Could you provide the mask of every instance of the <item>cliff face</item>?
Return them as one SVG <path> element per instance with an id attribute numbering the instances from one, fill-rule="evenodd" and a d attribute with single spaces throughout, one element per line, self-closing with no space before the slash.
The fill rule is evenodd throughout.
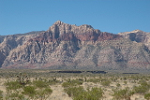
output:
<path id="1" fill-rule="evenodd" d="M 122 69 L 126 68 L 139 69 L 150 69 L 150 58 L 149 45 L 148 43 L 149 37 L 146 32 L 137 32 L 139 33 L 133 32 L 121 33 L 117 35 L 105 32 L 102 32 L 93 28 L 89 25 L 83 25 L 79 26 L 66 24 L 60 21 L 55 22 L 48 30 L 44 32 L 40 32 L 33 34 L 16 35 L 8 36 L 0 38 L 0 45 L 1 49 L 0 50 L 0 65 L 4 68 L 40 68 L 63 69 Z"/>
<path id="2" fill-rule="evenodd" d="M 37 33 L 42 33 L 40 32 L 31 32 L 27 34 L 20 34 L 12 35 L 4 36 L 0 36 L 0 68 L 6 59 L 8 55 L 9 56 L 10 51 L 18 47 L 24 45 L 22 44 L 27 43 L 25 42 L 31 38 L 29 37 L 35 37 L 39 34 Z"/>
<path id="3" fill-rule="evenodd" d="M 142 43 L 146 45 L 149 49 L 150 51 L 150 32 L 144 32 L 140 30 L 133 30 L 135 31 L 127 32 L 119 33 L 120 36 L 121 34 L 124 38 L 129 39 L 132 41 L 139 43 Z"/>

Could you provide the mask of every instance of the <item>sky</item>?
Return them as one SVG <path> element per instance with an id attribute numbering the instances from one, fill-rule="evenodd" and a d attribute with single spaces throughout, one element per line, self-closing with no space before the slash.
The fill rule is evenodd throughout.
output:
<path id="1" fill-rule="evenodd" d="M 93 28 L 101 30 L 103 32 L 108 32 L 116 34 L 122 32 L 132 31 L 138 29 L 146 32 L 150 32 L 150 0 L 0 0 L 0 35 L 8 35 L 21 33 L 25 33 L 33 31 L 39 31 L 48 30 L 49 27 L 58 20 L 60 20 L 65 23 L 72 24 L 76 24 L 77 26 L 85 24 L 91 25 Z"/>

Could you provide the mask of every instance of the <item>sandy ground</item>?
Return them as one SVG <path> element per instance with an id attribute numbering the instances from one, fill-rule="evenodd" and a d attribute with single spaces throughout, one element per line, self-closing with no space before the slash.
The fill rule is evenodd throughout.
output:
<path id="1" fill-rule="evenodd" d="M 118 88 L 123 89 L 126 87 L 133 88 L 134 86 L 138 86 L 138 84 L 137 83 L 133 83 L 132 81 L 127 80 L 127 81 L 126 85 L 123 80 L 118 80 L 115 82 L 111 82 L 110 86 L 106 86 L 106 87 L 101 85 L 100 83 L 86 82 L 84 82 L 81 86 L 85 87 L 83 88 L 85 89 L 95 87 L 99 87 L 103 89 L 104 91 L 104 96 L 103 100 L 113 100 L 113 98 L 112 93 L 113 95 L 112 89 L 117 87 L 116 84 L 119 83 L 120 85 L 120 87 Z M 62 87 L 62 83 L 58 83 L 60 84 L 52 85 L 50 86 L 53 91 L 49 98 L 49 100 L 73 100 L 72 98 L 67 95 L 64 91 L 64 88 Z M 131 96 L 131 100 L 147 100 L 143 98 L 145 97 L 144 96 L 139 94 L 133 94 L 135 95 Z M 3 84 L 6 80 L 7 79 L 2 79 L 1 77 L 0 82 L 0 90 L 2 90 L 4 95 L 6 94 L 6 90 L 4 85 Z M 73 77 L 72 77 L 71 79 L 77 79 Z M 62 80 L 60 77 L 59 80 Z"/>
<path id="2" fill-rule="evenodd" d="M 62 86 L 60 85 L 53 85 L 55 86 L 51 86 L 51 88 L 53 91 L 50 97 L 50 100 L 74 100 L 68 96 L 64 91 Z"/>

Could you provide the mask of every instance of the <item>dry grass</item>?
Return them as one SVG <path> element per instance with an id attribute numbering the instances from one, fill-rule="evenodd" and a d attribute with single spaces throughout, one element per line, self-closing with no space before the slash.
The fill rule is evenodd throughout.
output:
<path id="1" fill-rule="evenodd" d="M 24 75 L 27 75 L 30 81 L 32 82 L 37 80 L 41 80 L 48 84 L 48 87 L 52 89 L 52 93 L 50 95 L 47 99 L 48 100 L 72 100 L 75 98 L 73 97 L 68 96 L 68 95 L 64 90 L 65 88 L 70 87 L 79 87 L 79 86 L 83 87 L 85 91 L 91 90 L 93 88 L 100 88 L 102 89 L 104 94 L 103 95 L 102 99 L 105 100 L 117 100 L 114 95 L 114 91 L 123 91 L 127 88 L 128 90 L 133 92 L 133 94 L 129 95 L 130 99 L 131 100 L 146 100 L 143 96 L 149 93 L 150 93 L 150 80 L 149 82 L 150 75 L 139 74 L 133 75 L 115 74 L 93 74 L 89 73 L 75 74 L 68 74 L 62 73 L 64 74 L 56 73 L 49 73 L 49 70 L 6 70 L 2 69 L 1 71 L 0 69 L 0 90 L 3 91 L 2 95 L 4 100 L 7 100 L 6 97 L 8 93 L 4 84 L 5 83 L 9 81 L 12 81 L 17 80 L 17 76 L 18 76 L 20 72 Z M 137 90 L 135 92 L 135 87 L 138 87 L 142 85 L 140 84 L 147 84 L 147 87 L 145 87 L 149 89 L 145 92 L 138 93 Z M 66 82 L 67 82 L 72 85 L 68 85 L 67 87 L 65 87 L 62 85 Z M 76 81 L 77 83 L 76 84 L 70 83 Z M 128 100 L 126 99 L 117 99 L 120 100 Z M 20 91 L 23 91 L 23 88 L 21 88 Z M 119 97 L 121 94 L 120 92 Z M 144 82 L 146 83 L 141 83 Z M 37 97 L 36 100 L 38 99 Z"/>

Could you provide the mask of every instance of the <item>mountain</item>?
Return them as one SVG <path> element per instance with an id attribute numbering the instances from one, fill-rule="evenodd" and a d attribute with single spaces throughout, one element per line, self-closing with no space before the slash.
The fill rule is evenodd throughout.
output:
<path id="1" fill-rule="evenodd" d="M 144 32 L 140 30 L 133 30 L 135 31 L 127 32 L 119 33 L 120 36 L 121 34 L 124 38 L 131 39 L 129 40 L 134 41 L 138 43 L 142 43 L 148 47 L 150 51 L 150 32 Z"/>
<path id="2" fill-rule="evenodd" d="M 60 21 L 57 21 L 46 31 L 23 34 L 12 35 L 4 36 L 0 36 L 0 66 L 3 68 L 34 68 L 65 69 L 109 69 L 109 70 L 113 69 L 117 70 L 122 69 L 139 69 L 137 70 L 144 69 L 150 69 L 150 43 L 149 45 L 150 39 L 150 33 L 144 32 L 140 30 L 135 30 L 130 32 L 126 32 L 117 34 L 114 34 L 106 32 L 102 32 L 99 30 L 95 29 L 90 25 L 83 25 L 79 26 L 67 24 Z"/>

